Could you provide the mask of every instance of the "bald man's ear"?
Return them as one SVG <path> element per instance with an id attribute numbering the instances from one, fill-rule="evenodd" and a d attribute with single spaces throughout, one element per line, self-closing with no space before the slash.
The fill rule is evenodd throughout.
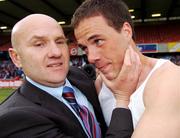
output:
<path id="1" fill-rule="evenodd" d="M 17 50 L 13 48 L 9 48 L 8 51 L 11 59 L 15 65 L 19 68 L 23 67 L 22 66 L 20 56 L 18 54 Z"/>
<path id="2" fill-rule="evenodd" d="M 124 22 L 123 27 L 122 25 L 121 31 L 122 33 L 125 37 L 126 38 L 129 40 L 133 39 L 132 38 L 132 30 L 131 26 L 128 22 Z"/>

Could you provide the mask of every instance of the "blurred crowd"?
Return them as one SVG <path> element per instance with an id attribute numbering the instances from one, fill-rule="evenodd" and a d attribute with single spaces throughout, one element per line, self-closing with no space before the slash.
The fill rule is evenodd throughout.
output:
<path id="1" fill-rule="evenodd" d="M 14 79 L 18 80 L 22 78 L 23 76 L 23 71 L 20 69 L 19 69 L 16 67 L 15 66 L 10 60 L 3 60 L 5 61 L 0 61 L 0 79 Z"/>
<path id="2" fill-rule="evenodd" d="M 175 64 L 180 66 L 180 55 L 175 55 L 177 56 L 173 56 L 169 57 L 170 60 L 175 63 Z"/>
<path id="3" fill-rule="evenodd" d="M 172 55 L 169 54 L 168 56 L 168 54 L 162 55 L 161 54 L 159 55 L 155 53 L 156 54 L 149 54 L 148 56 L 152 57 L 157 58 L 167 59 L 171 61 L 177 65 L 179 65 L 180 67 L 180 55 L 178 54 L 174 55 L 176 54 Z"/>

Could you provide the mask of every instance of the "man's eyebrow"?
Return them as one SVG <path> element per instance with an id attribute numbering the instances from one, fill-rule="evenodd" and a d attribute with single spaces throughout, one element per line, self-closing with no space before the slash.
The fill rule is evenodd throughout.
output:
<path id="1" fill-rule="evenodd" d="M 57 36 L 56 39 L 68 40 L 66 37 L 62 36 Z"/>
<path id="2" fill-rule="evenodd" d="M 31 39 L 30 37 L 30 41 L 34 40 L 35 39 L 46 39 L 46 36 L 44 36 L 34 35 Z M 58 36 L 57 35 L 56 40 L 59 39 L 65 40 L 67 39 L 63 36 Z"/>
<path id="3" fill-rule="evenodd" d="M 44 39 L 46 37 L 42 36 L 39 36 L 35 35 L 31 37 L 30 40 L 31 41 L 35 39 Z"/>
<path id="4" fill-rule="evenodd" d="M 89 37 L 87 41 L 93 41 L 91 40 L 95 39 L 101 35 L 96 34 L 98 35 L 93 35 Z M 77 47 L 84 47 L 86 46 L 80 43 L 76 44 L 79 46 Z"/>
<path id="5" fill-rule="evenodd" d="M 90 41 L 98 37 L 99 37 L 98 33 L 97 35 L 93 35 L 88 38 L 88 41 Z"/>

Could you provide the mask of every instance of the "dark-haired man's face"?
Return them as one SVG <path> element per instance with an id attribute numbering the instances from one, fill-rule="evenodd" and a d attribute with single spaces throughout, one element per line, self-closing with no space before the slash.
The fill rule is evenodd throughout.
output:
<path id="1" fill-rule="evenodd" d="M 89 62 L 95 64 L 96 68 L 98 68 L 100 72 L 104 74 L 107 79 L 111 80 L 117 77 L 117 76 L 121 69 L 123 62 L 126 48 L 128 47 L 129 40 L 124 29 L 120 29 L 120 31 L 116 31 L 115 29 L 108 25 L 105 19 L 101 16 L 93 16 L 95 17 L 90 17 L 83 20 L 80 23 L 74 30 L 76 39 L 77 39 L 79 45 L 86 53 L 88 57 Z"/>

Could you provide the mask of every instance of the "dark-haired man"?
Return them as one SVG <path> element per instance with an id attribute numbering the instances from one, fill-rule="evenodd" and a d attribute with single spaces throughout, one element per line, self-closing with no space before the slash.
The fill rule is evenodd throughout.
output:
<path id="1" fill-rule="evenodd" d="M 180 79 L 180 68 L 169 61 L 161 59 L 150 58 L 143 55 L 138 50 L 134 41 L 134 31 L 130 13 L 128 12 L 128 8 L 124 2 L 120 0 L 86 0 L 75 12 L 72 19 L 72 24 L 74 28 L 75 36 L 79 45 L 87 54 L 89 62 L 95 65 L 100 73 L 102 82 L 101 89 L 99 93 L 99 97 L 104 116 L 107 124 L 109 124 L 113 108 L 114 109 L 116 100 L 115 99 L 116 95 L 120 95 L 124 92 L 130 91 L 127 89 L 123 89 L 124 85 L 131 86 L 131 83 L 123 84 L 125 75 L 118 74 L 124 70 L 123 66 L 126 50 L 130 47 L 136 53 L 137 53 L 142 65 L 142 69 L 139 75 L 138 84 L 130 98 L 127 102 L 132 114 L 135 131 L 133 135 L 134 138 L 176 138 L 180 137 L 179 131 L 180 127 L 180 87 L 179 83 Z M 134 61 L 133 57 L 129 57 L 131 61 Z M 128 66 L 131 66 L 134 62 L 130 62 Z M 129 71 L 127 67 L 125 71 Z M 128 72 L 125 77 L 128 77 Z"/>

